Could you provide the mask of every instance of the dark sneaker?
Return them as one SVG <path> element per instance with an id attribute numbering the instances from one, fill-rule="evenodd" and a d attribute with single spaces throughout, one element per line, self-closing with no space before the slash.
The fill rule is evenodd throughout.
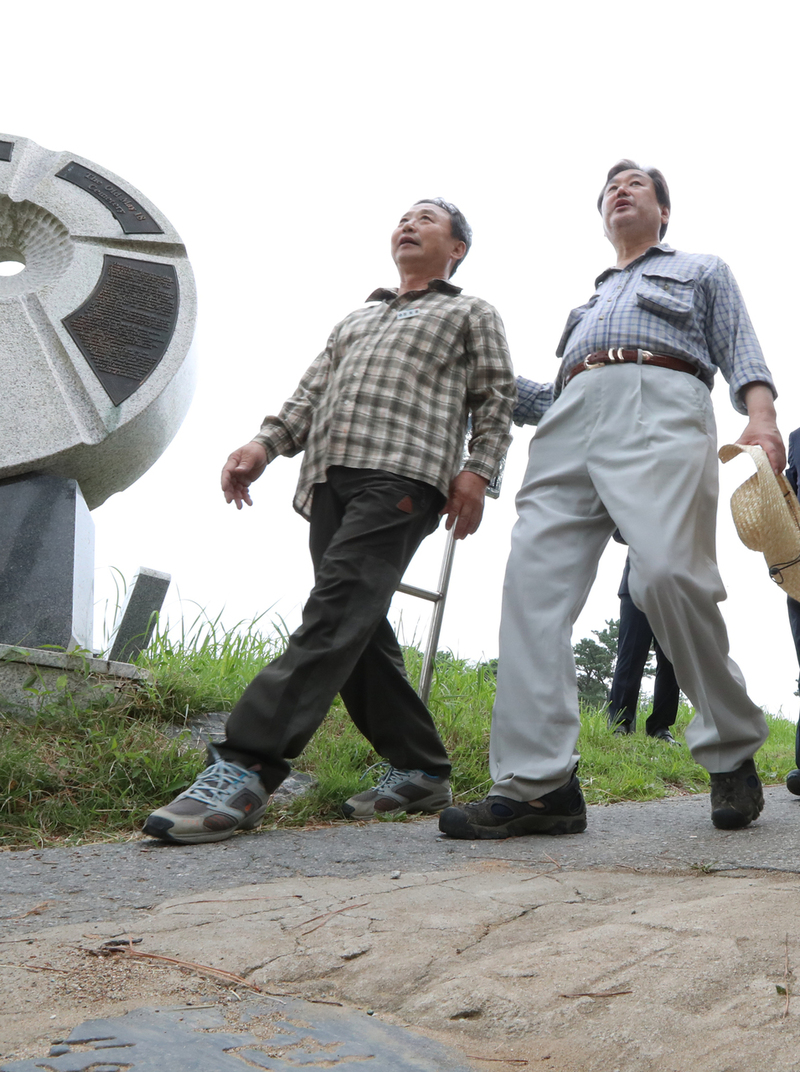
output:
<path id="1" fill-rule="evenodd" d="M 800 769 L 794 769 L 787 774 L 786 779 L 786 786 L 790 793 L 800 796 Z"/>
<path id="2" fill-rule="evenodd" d="M 440 816 L 439 827 L 442 832 L 451 837 L 463 839 L 496 839 L 533 834 L 547 834 L 552 835 L 581 833 L 586 829 L 586 805 L 577 777 L 574 773 L 567 784 L 539 798 L 540 807 L 496 795 L 490 796 L 479 802 L 447 808 Z"/>
<path id="3" fill-rule="evenodd" d="M 661 741 L 669 745 L 680 746 L 680 744 L 674 737 L 669 728 L 662 728 L 649 735 L 648 736 Z"/>
<path id="4" fill-rule="evenodd" d="M 710 790 L 713 825 L 721 829 L 738 829 L 746 826 L 758 817 L 764 805 L 764 801 L 761 783 L 753 760 L 749 759 L 735 771 L 710 774 Z"/>
<path id="5" fill-rule="evenodd" d="M 615 736 L 619 736 L 633 734 L 636 729 L 636 718 L 635 713 L 632 719 L 625 717 L 627 711 L 623 710 L 622 715 L 608 713 L 607 718 L 607 724 L 609 728 Z"/>
<path id="6" fill-rule="evenodd" d="M 211 753 L 217 759 L 207 767 L 189 789 L 179 795 L 169 804 L 153 812 L 142 827 L 146 834 L 165 841 L 188 844 L 225 840 L 238 830 L 252 829 L 262 821 L 270 795 L 261 782 L 257 772 L 221 759 L 215 751 Z"/>
<path id="7" fill-rule="evenodd" d="M 420 770 L 403 770 L 389 766 L 374 788 L 352 796 L 342 806 L 344 817 L 354 819 L 370 819 L 376 816 L 406 813 L 436 813 L 452 803 L 452 795 L 448 779 L 431 776 Z"/>

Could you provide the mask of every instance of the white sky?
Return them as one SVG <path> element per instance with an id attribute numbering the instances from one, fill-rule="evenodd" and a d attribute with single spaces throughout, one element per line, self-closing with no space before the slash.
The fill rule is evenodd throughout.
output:
<path id="1" fill-rule="evenodd" d="M 673 208 L 668 240 L 680 249 L 718 254 L 732 264 L 779 388 L 778 413 L 784 434 L 799 424 L 792 230 L 798 172 L 797 9 L 769 0 L 755 8 L 703 0 L 668 4 L 418 3 L 229 3 L 204 6 L 179 0 L 123 5 L 78 1 L 9 6 L 3 13 L 3 130 L 90 158 L 141 190 L 176 225 L 188 248 L 197 281 L 200 309 L 195 341 L 201 377 L 189 416 L 168 451 L 138 483 L 95 511 L 98 614 L 114 591 L 112 566 L 129 578 L 140 564 L 171 573 L 169 617 L 193 620 L 199 606 L 228 625 L 264 613 L 294 626 L 311 583 L 306 524 L 290 507 L 300 459 L 279 459 L 253 488 L 255 507 L 239 514 L 222 500 L 217 477 L 228 452 L 253 436 L 265 412 L 275 412 L 323 345 L 332 326 L 376 286 L 394 283 L 388 236 L 399 214 L 420 197 L 443 195 L 463 208 L 475 231 L 474 247 L 454 281 L 496 305 L 504 319 L 517 371 L 537 380 L 554 378 L 554 352 L 568 310 L 589 298 L 595 276 L 612 260 L 594 204 L 608 166 L 623 155 L 662 168 L 670 184 Z M 797 669 L 782 596 L 767 577 L 763 559 L 738 542 L 727 505 L 731 491 L 753 471 L 746 458 L 723 467 L 718 556 L 729 597 L 723 608 L 733 648 L 757 703 L 794 717 Z M 481 532 L 458 546 L 441 644 L 467 659 L 496 656 L 501 581 L 530 432 L 516 428 L 501 499 L 488 505 Z M 618 615 L 617 589 L 625 552 L 614 545 L 607 553 L 574 639 Z M 427 630 L 428 605 L 403 596 L 393 608 L 407 642 Z M 436 534 L 422 550 L 406 578 L 429 588 L 437 581 L 442 539 Z M 735 440 L 743 426 L 721 381 L 713 392 L 721 443 Z"/>

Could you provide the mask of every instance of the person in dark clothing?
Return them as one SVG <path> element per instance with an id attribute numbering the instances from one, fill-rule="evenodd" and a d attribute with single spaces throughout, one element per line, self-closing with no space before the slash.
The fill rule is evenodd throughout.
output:
<path id="1" fill-rule="evenodd" d="M 627 559 L 619 591 L 620 605 L 620 621 L 616 664 L 609 696 L 608 723 L 616 735 L 631 734 L 635 729 L 638 700 L 643 673 L 652 644 L 656 655 L 656 670 L 652 711 L 645 725 L 647 735 L 671 744 L 678 744 L 670 730 L 676 721 L 680 692 L 673 666 L 656 639 L 646 616 L 634 603 L 629 593 L 628 582 L 630 564 Z"/>

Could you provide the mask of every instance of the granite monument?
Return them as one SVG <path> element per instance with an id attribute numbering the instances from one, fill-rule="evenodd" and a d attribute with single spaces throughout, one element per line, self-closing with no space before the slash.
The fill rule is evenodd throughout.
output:
<path id="1" fill-rule="evenodd" d="M 91 649 L 93 586 L 93 525 L 88 512 L 130 485 L 157 460 L 179 428 L 192 398 L 195 365 L 190 352 L 196 312 L 194 278 L 181 238 L 164 214 L 133 186 L 104 167 L 70 152 L 52 152 L 25 138 L 0 133 L 0 644 Z"/>

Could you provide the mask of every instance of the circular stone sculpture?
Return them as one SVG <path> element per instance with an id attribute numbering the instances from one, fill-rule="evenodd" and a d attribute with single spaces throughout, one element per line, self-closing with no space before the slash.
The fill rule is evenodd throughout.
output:
<path id="1" fill-rule="evenodd" d="M 130 485 L 156 461 L 176 433 L 188 409 L 194 389 L 194 363 L 189 354 L 196 314 L 196 296 L 192 271 L 179 235 L 162 213 L 135 188 L 106 169 L 68 152 L 50 152 L 27 139 L 0 134 L 0 262 L 19 262 L 25 268 L 14 275 L 0 275 L 0 479 L 33 472 L 48 472 L 77 480 L 90 510 Z"/>

